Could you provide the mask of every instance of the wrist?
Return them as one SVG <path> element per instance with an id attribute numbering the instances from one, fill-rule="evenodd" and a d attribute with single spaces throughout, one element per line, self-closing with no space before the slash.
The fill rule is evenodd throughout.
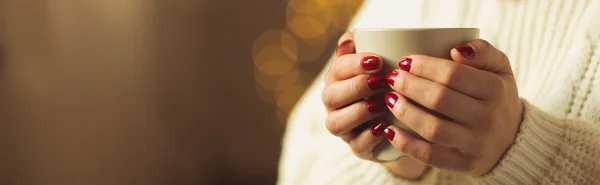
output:
<path id="1" fill-rule="evenodd" d="M 388 162 L 384 162 L 383 165 L 395 176 L 404 180 L 415 181 L 419 181 L 426 173 L 430 167 L 413 159 L 409 157 L 405 157 L 396 161 Z"/>

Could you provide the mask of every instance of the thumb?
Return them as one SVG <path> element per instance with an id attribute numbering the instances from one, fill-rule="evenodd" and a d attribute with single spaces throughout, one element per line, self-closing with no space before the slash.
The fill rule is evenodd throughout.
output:
<path id="1" fill-rule="evenodd" d="M 464 45 L 458 46 L 451 50 L 451 56 L 454 61 L 460 63 L 479 69 L 484 70 L 495 73 L 501 73 L 512 74 L 512 70 L 508 58 L 504 53 L 493 46 L 488 42 L 484 40 L 480 39 L 476 39 Z"/>
<path id="2" fill-rule="evenodd" d="M 355 49 L 354 36 L 353 32 L 347 32 L 342 35 L 338 41 L 338 43 L 335 52 L 336 56 L 338 57 L 342 55 L 348 54 L 355 53 Z"/>

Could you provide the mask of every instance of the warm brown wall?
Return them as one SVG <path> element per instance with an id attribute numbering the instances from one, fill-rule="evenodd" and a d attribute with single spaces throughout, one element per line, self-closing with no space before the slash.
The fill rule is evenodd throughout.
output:
<path id="1" fill-rule="evenodd" d="M 274 184 L 283 126 L 278 120 L 273 107 L 258 98 L 254 90 L 252 51 L 252 41 L 264 30 L 283 26 L 286 2 L 281 0 L 225 0 L 203 1 L 181 0 L 164 1 L 156 0 L 61 1 L 47 0 L 0 0 L 0 110 L 0 184 L 89 185 L 131 185 L 252 184 Z M 304 66 L 315 75 L 325 62 L 317 62 Z M 324 54 L 317 61 L 325 61 L 329 55 Z"/>

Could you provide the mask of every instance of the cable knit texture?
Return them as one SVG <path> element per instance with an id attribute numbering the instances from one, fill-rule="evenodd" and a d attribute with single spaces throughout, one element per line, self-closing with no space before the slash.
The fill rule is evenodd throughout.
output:
<path id="1" fill-rule="evenodd" d="M 433 168 L 419 181 L 407 181 L 394 177 L 380 164 L 356 158 L 346 143 L 328 133 L 324 124 L 326 113 L 320 99 L 324 70 L 299 102 L 290 117 L 283 143 L 278 185 L 294 185 L 299 184 L 320 185 L 399 184 L 450 185 L 483 184 L 497 185 L 504 184 L 514 185 L 519 184 L 575 184 L 579 185 L 600 184 L 600 46 L 600 0 L 420 0 L 367 0 L 348 29 L 363 27 L 481 27 L 481 37 L 506 53 L 511 61 L 524 107 L 524 117 L 514 143 L 495 167 L 488 173 L 479 177 L 471 177 L 452 172 Z"/>

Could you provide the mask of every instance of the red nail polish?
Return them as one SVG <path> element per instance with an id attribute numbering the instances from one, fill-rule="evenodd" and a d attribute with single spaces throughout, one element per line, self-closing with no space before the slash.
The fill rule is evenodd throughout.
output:
<path id="1" fill-rule="evenodd" d="M 352 40 L 348 40 L 344 41 L 337 46 L 335 52 L 338 57 L 339 55 L 337 54 L 340 49 L 348 45 L 354 41 Z"/>
<path id="2" fill-rule="evenodd" d="M 394 85 L 395 81 L 395 78 L 398 74 L 398 72 L 394 70 L 389 72 L 388 72 L 386 76 L 387 83 L 390 85 Z"/>
<path id="3" fill-rule="evenodd" d="M 368 57 L 364 57 L 361 62 L 361 65 L 363 69 L 369 71 L 377 69 L 379 65 L 380 61 L 378 57 L 372 56 L 366 56 Z"/>
<path id="4" fill-rule="evenodd" d="M 474 58 L 475 54 L 474 49 L 471 47 L 467 45 L 463 45 L 455 47 L 456 50 L 460 52 L 463 57 L 468 58 Z"/>
<path id="5" fill-rule="evenodd" d="M 373 98 L 369 100 L 368 99 L 367 105 L 366 105 L 369 112 L 374 113 L 379 113 L 384 111 L 385 109 L 384 102 L 380 99 L 382 98 Z"/>
<path id="6" fill-rule="evenodd" d="M 409 71 L 410 71 L 412 63 L 412 58 L 410 58 L 406 57 L 399 61 L 398 65 L 400 69 L 401 69 L 408 72 Z"/>
<path id="7" fill-rule="evenodd" d="M 373 136 L 377 136 L 383 133 L 385 129 L 389 126 L 386 122 L 381 121 L 381 122 L 376 125 L 376 126 L 371 129 L 371 132 Z"/>
<path id="8" fill-rule="evenodd" d="M 384 130 L 384 134 L 387 139 L 391 141 L 393 141 L 395 136 L 395 132 L 389 128 L 387 128 Z"/>
<path id="9" fill-rule="evenodd" d="M 398 99 L 398 96 L 396 94 L 392 93 L 387 93 L 385 96 L 385 101 L 388 107 L 393 108 Z"/>
<path id="10" fill-rule="evenodd" d="M 381 74 L 375 74 L 377 75 L 370 76 L 367 81 L 367 83 L 370 89 L 374 91 L 377 91 L 381 89 L 386 85 L 384 79 L 386 78 Z"/>

